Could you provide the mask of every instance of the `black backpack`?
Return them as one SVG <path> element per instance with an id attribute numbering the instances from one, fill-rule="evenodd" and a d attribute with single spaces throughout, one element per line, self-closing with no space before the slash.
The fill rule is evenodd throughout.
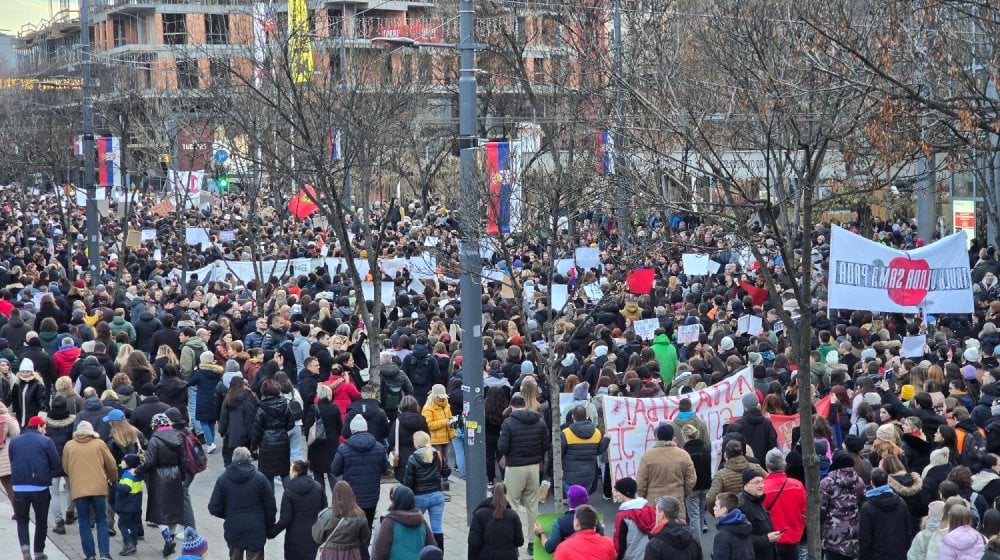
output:
<path id="1" fill-rule="evenodd" d="M 402 375 L 396 375 L 395 377 L 384 381 L 383 409 L 388 412 L 397 410 L 400 402 L 403 396 L 403 382 Z"/>
<path id="2" fill-rule="evenodd" d="M 411 373 L 409 376 L 412 384 L 422 386 L 430 385 L 434 381 L 432 377 L 431 369 L 433 357 L 428 354 L 418 361 L 414 358 L 414 365 Z"/>
<path id="3" fill-rule="evenodd" d="M 978 428 L 966 434 L 963 444 L 963 449 L 960 455 L 962 464 L 975 471 L 979 469 L 987 454 L 987 441 L 981 430 Z"/>

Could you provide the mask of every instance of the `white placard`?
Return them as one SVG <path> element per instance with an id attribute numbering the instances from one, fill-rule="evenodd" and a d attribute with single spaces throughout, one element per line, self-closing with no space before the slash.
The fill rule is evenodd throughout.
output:
<path id="1" fill-rule="evenodd" d="M 601 300 L 604 296 L 603 292 L 599 284 L 595 283 L 592 283 L 587 285 L 583 288 L 586 295 L 592 302 L 596 302 Z"/>
<path id="2" fill-rule="evenodd" d="M 584 271 L 587 271 L 593 268 L 595 269 L 599 269 L 603 266 L 600 260 L 600 249 L 592 247 L 580 247 L 575 250 L 575 259 L 576 265 Z"/>
<path id="3" fill-rule="evenodd" d="M 721 268 L 721 264 L 713 260 L 709 260 L 707 268 L 709 274 L 714 274 L 718 273 Z"/>
<path id="4" fill-rule="evenodd" d="M 552 284 L 551 288 L 552 300 L 551 308 L 557 313 L 562 311 L 568 301 L 568 285 L 564 284 Z"/>
<path id="5" fill-rule="evenodd" d="M 677 342 L 681 344 L 686 344 L 698 342 L 701 332 L 701 326 L 697 323 L 692 325 L 682 325 L 677 328 Z"/>
<path id="6" fill-rule="evenodd" d="M 495 269 L 489 269 L 483 268 L 481 274 L 484 282 L 503 282 L 506 277 L 506 275 L 503 271 Z"/>
<path id="7" fill-rule="evenodd" d="M 423 247 L 433 247 L 438 246 L 439 238 L 434 236 L 427 236 L 424 240 Z"/>
<path id="8" fill-rule="evenodd" d="M 235 241 L 236 237 L 236 230 L 224 230 L 220 232 L 220 236 L 219 238 L 221 242 L 230 242 Z"/>
<path id="9" fill-rule="evenodd" d="M 418 279 L 413 279 L 409 285 L 408 290 L 416 294 L 423 294 L 425 289 L 424 284 Z"/>
<path id="10" fill-rule="evenodd" d="M 200 245 L 204 248 L 210 246 L 211 242 L 209 236 L 208 229 L 197 227 L 187 227 L 185 234 L 186 243 L 189 245 Z"/>
<path id="11" fill-rule="evenodd" d="M 903 338 L 901 353 L 905 358 L 912 358 L 923 357 L 925 353 L 924 346 L 926 343 L 926 335 L 919 335 L 917 336 L 907 336 Z"/>
<path id="12" fill-rule="evenodd" d="M 779 334 L 785 330 L 785 327 L 783 321 L 776 321 L 773 326 L 773 331 L 775 334 Z"/>
<path id="13" fill-rule="evenodd" d="M 153 257 L 153 262 L 162 260 L 162 250 L 158 248 L 154 250 Z"/>
<path id="14" fill-rule="evenodd" d="M 751 315 L 745 315 L 738 318 L 737 334 L 742 334 L 746 333 L 752 336 L 758 336 L 762 329 L 763 323 L 762 318 Z"/>
<path id="15" fill-rule="evenodd" d="M 143 242 L 157 240 L 157 229 L 142 229 L 141 232 L 141 241 Z"/>
<path id="16" fill-rule="evenodd" d="M 710 260 L 708 255 L 704 254 L 683 254 L 682 259 L 683 269 L 684 273 L 690 276 L 700 276 L 708 274 L 708 269 Z"/>
<path id="17" fill-rule="evenodd" d="M 637 336 L 644 340 L 653 340 L 655 334 L 655 330 L 660 327 L 659 320 L 654 318 L 652 319 L 644 319 L 632 322 L 632 328 Z"/>
<path id="18" fill-rule="evenodd" d="M 390 306 L 395 300 L 395 294 L 393 288 L 393 283 L 388 281 L 383 281 L 381 284 L 381 301 L 384 306 Z M 374 301 L 375 288 L 373 282 L 362 282 L 362 291 L 366 301 Z"/>
<path id="19" fill-rule="evenodd" d="M 570 271 L 574 268 L 576 262 L 572 259 L 559 259 L 555 261 L 555 268 L 556 272 L 564 276 L 568 276 Z"/>

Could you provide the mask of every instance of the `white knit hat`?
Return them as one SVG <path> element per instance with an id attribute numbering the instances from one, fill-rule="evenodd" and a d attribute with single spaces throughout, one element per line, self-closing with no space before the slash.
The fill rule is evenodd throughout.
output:
<path id="1" fill-rule="evenodd" d="M 31 359 L 26 358 L 21 361 L 18 371 L 29 371 L 34 372 L 35 368 L 33 363 Z"/>

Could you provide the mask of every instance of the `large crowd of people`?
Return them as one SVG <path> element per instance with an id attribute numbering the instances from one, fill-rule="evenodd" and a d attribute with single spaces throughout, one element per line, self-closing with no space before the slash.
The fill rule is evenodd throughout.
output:
<path id="1" fill-rule="evenodd" d="M 467 542 L 448 542 L 474 559 L 514 560 L 538 544 L 557 559 L 806 559 L 804 468 L 798 430 L 781 443 L 770 417 L 797 412 L 800 383 L 810 383 L 815 399 L 830 395 L 830 413 L 813 419 L 814 445 L 820 458 L 822 550 L 828 560 L 880 558 L 917 560 L 1000 557 L 1000 388 L 999 263 L 993 248 L 970 250 L 977 308 L 972 315 L 927 317 L 827 309 L 824 274 L 829 252 L 827 225 L 799 235 L 812 237 L 814 252 L 783 263 L 776 235 L 758 226 L 737 236 L 684 215 L 637 220 L 632 229 L 651 251 L 639 264 L 621 257 L 610 215 L 594 210 L 557 235 L 540 232 L 512 236 L 486 261 L 536 293 L 516 301 L 501 283 L 483 283 L 484 372 L 463 370 L 460 321 L 462 306 L 452 277 L 457 267 L 454 221 L 442 205 L 376 205 L 348 222 L 355 235 L 368 226 L 385 232 L 376 250 L 385 258 L 412 256 L 433 245 L 440 265 L 437 278 L 415 290 L 407 269 L 382 279 L 393 285 L 394 299 L 381 313 L 382 336 L 375 355 L 369 350 L 361 295 L 344 271 L 324 268 L 245 282 L 227 273 L 206 281 L 172 275 L 220 260 L 279 259 L 345 254 L 328 227 L 277 217 L 265 223 L 242 212 L 251 205 L 235 193 L 227 204 L 158 216 L 144 198 L 125 217 L 101 222 L 107 242 L 98 257 L 85 253 L 83 213 L 65 211 L 55 195 L 5 207 L 12 216 L 0 241 L 0 477 L 13 508 L 24 559 L 44 559 L 47 532 L 63 535 L 76 524 L 86 558 L 111 558 L 111 537 L 121 537 L 120 556 L 132 555 L 148 531 L 163 542 L 163 557 L 200 558 L 209 545 L 196 529 L 205 513 L 222 519 L 229 558 L 263 558 L 268 540 L 284 532 L 285 559 L 442 559 L 447 533 L 443 519 L 452 480 L 466 478 L 462 384 L 464 376 L 483 375 L 488 498 L 472 512 Z M 680 404 L 672 422 L 660 424 L 634 478 L 612 479 L 603 406 L 606 395 L 636 398 L 677 396 Z M 761 266 L 770 270 L 787 291 L 799 266 L 815 267 L 810 371 L 797 373 L 792 344 L 778 328 L 772 300 L 797 317 L 801 311 L 789 292 L 762 299 Z M 712 435 L 685 395 L 720 381 L 750 366 L 756 391 L 742 396 L 744 415 L 725 427 L 718 465 L 712 461 Z M 561 430 L 562 491 L 568 508 L 550 527 L 535 521 L 554 481 L 552 428 Z M 224 464 L 205 512 L 193 509 L 189 485 L 214 460 Z M 875 238 L 894 247 L 921 246 L 912 223 L 875 221 Z M 604 266 L 553 274 L 554 262 L 579 247 L 599 247 Z M 707 276 L 685 275 L 681 254 L 706 251 L 721 269 Z M 654 269 L 655 282 L 647 293 L 630 293 L 624 275 L 638 265 Z M 198 250 L 184 246 L 184 224 L 209 227 L 211 245 Z M 553 311 L 544 297 L 547 282 L 571 285 L 569 304 Z M 902 337 L 926 332 L 924 356 L 902 356 Z M 130 229 L 157 230 L 136 249 L 112 242 Z M 750 313 L 763 319 L 760 334 L 739 333 L 736 320 Z M 619 504 L 615 517 L 602 520 L 590 501 L 603 498 Z M 702 325 L 697 342 L 677 343 L 676 326 Z M 657 319 L 651 341 L 637 335 L 633 322 Z M 748 263 L 741 244 L 758 243 L 765 261 Z M 607 295 L 593 301 L 580 286 L 596 283 Z M 553 382 L 567 398 L 552 403 Z M 221 231 L 235 231 L 234 240 L 221 242 Z M 706 537 L 710 521 L 717 525 L 714 540 Z M 390 508 L 377 511 L 386 490 Z"/>

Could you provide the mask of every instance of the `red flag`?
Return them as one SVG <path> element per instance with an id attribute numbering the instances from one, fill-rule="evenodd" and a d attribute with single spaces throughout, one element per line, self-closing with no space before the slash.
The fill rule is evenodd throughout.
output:
<path id="1" fill-rule="evenodd" d="M 626 282 L 631 293 L 638 294 L 646 294 L 651 292 L 653 288 L 654 278 L 654 271 L 651 267 L 646 269 L 635 269 L 629 272 L 626 278 Z"/>
<path id="2" fill-rule="evenodd" d="M 315 201 L 316 197 L 312 186 L 307 184 L 302 188 L 288 204 L 288 210 L 299 220 L 303 220 L 312 214 L 319 208 Z"/>
<path id="3" fill-rule="evenodd" d="M 754 306 L 760 306 L 767 300 L 768 294 L 767 290 L 762 289 L 748 283 L 741 281 L 736 283 L 751 297 Z"/>

